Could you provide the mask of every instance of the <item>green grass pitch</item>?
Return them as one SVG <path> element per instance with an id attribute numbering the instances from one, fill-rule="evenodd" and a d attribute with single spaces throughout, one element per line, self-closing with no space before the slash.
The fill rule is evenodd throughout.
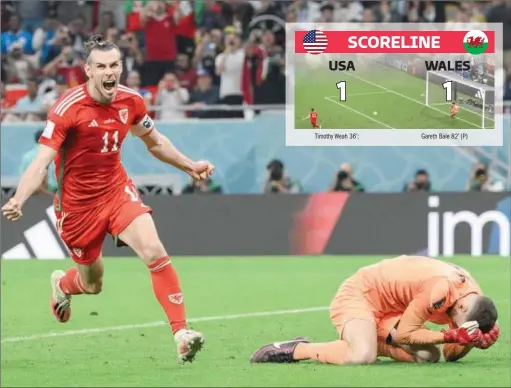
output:
<path id="1" fill-rule="evenodd" d="M 431 106 L 425 106 L 425 99 L 426 80 L 380 64 L 363 65 L 356 63 L 356 71 L 328 71 L 328 63 L 323 63 L 319 68 L 311 69 L 298 68 L 295 74 L 294 104 L 295 108 L 295 129 L 311 129 L 310 121 L 305 119 L 313 107 L 318 113 L 318 123 L 325 129 L 482 129 L 482 111 L 459 103 L 460 111 L 455 119 L 451 121 L 448 111 L 450 104 L 445 101 L 446 93 L 442 86 L 430 84 Z M 346 81 L 346 102 L 340 102 L 340 92 L 335 85 L 341 81 Z M 494 115 L 486 112 L 485 129 L 495 128 Z M 458 93 L 458 98 L 467 96 Z"/>
<path id="2" fill-rule="evenodd" d="M 194 318 L 192 327 L 205 333 L 208 342 L 193 364 L 177 365 L 174 345 L 169 327 L 162 323 L 164 316 L 152 293 L 150 278 L 144 266 L 136 259 L 106 259 L 103 294 L 95 296 L 78 296 L 73 299 L 73 316 L 67 324 L 57 324 L 49 310 L 49 277 L 52 270 L 70 267 L 71 261 L 2 261 L 2 386 L 83 386 L 346 386 L 385 386 L 389 387 L 412 386 L 449 387 L 510 386 L 510 305 L 510 259 L 494 257 L 457 257 L 452 260 L 472 272 L 488 295 L 496 300 L 502 334 L 498 343 L 488 351 L 474 350 L 461 362 L 432 364 L 401 364 L 384 358 L 375 365 L 343 367 L 310 362 L 288 365 L 251 365 L 248 358 L 262 344 L 303 335 L 318 341 L 336 340 L 336 331 L 331 325 L 327 308 L 339 284 L 359 267 L 378 261 L 379 257 L 342 257 L 325 256 L 301 258 L 173 258 L 180 275 L 189 317 Z"/>

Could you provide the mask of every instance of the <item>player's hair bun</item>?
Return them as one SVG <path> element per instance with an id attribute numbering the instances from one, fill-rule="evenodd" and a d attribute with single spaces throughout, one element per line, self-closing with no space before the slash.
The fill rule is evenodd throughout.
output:
<path id="1" fill-rule="evenodd" d="M 98 46 L 102 46 L 106 43 L 101 34 L 95 34 L 89 38 L 89 42 L 91 45 Z"/>

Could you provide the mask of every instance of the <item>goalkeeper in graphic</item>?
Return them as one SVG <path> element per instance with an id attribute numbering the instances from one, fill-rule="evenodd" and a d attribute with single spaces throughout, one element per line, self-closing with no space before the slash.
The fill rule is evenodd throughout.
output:
<path id="1" fill-rule="evenodd" d="M 450 107 L 449 111 L 451 119 L 454 119 L 459 110 L 459 108 L 455 101 L 453 101 Z"/>

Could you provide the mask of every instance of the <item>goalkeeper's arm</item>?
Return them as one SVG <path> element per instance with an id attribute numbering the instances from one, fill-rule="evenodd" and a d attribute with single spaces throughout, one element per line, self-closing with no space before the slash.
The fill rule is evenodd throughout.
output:
<path id="1" fill-rule="evenodd" d="M 431 315 L 431 311 L 428 304 L 421 298 L 417 298 L 412 301 L 404 312 L 397 330 L 395 341 L 398 344 L 410 345 L 429 344 L 444 344 L 444 337 L 443 333 L 429 330 L 424 327 L 425 323 Z"/>
<path id="2" fill-rule="evenodd" d="M 442 344 L 451 343 L 465 345 L 477 343 L 481 340 L 482 333 L 478 326 L 477 322 L 473 321 L 465 323 L 462 327 L 449 329 L 438 332 L 426 329 L 424 325 L 432 314 L 434 310 L 446 314 L 445 306 L 441 305 L 437 308 L 434 307 L 438 302 L 431 306 L 428 298 L 421 297 L 413 299 L 405 311 L 398 327 L 395 340 L 397 344 L 415 345 L 436 344 Z M 445 298 L 439 301 L 445 303 Z"/>

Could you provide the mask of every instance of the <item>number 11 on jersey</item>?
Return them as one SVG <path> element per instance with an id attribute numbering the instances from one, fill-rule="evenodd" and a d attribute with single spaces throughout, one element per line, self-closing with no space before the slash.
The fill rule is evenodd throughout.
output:
<path id="1" fill-rule="evenodd" d="M 346 100 L 346 81 L 341 81 L 337 83 L 336 82 L 336 86 L 340 91 L 340 101 L 345 102 Z"/>
<path id="2" fill-rule="evenodd" d="M 112 136 L 113 140 L 113 144 L 110 150 L 108 147 L 109 145 L 109 132 L 105 132 L 105 133 L 102 138 L 103 140 L 103 148 L 101 149 L 101 153 L 112 152 L 114 152 L 118 150 L 118 131 L 115 131 Z"/>

